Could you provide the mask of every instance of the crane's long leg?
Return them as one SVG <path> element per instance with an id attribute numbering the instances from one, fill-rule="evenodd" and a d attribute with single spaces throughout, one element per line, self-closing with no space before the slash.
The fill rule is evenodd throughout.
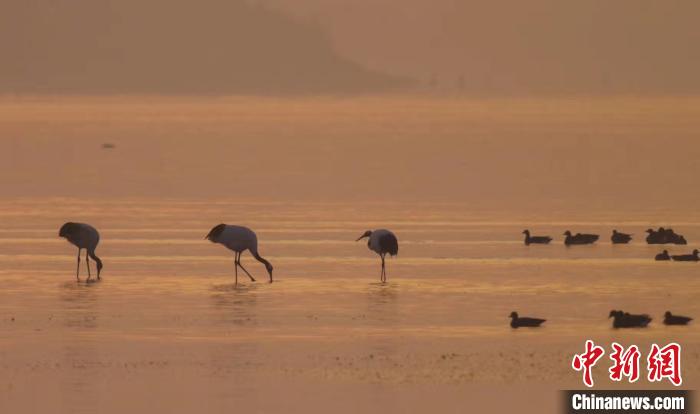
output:
<path id="1" fill-rule="evenodd" d="M 86 248 L 86 265 L 88 272 L 88 276 L 87 281 L 90 281 L 91 275 L 89 259 L 88 252 Z"/>
<path id="2" fill-rule="evenodd" d="M 237 278 L 239 259 L 239 252 L 235 252 L 235 257 L 234 261 L 235 265 L 235 283 L 237 286 L 238 280 L 238 276 Z"/>
<path id="3" fill-rule="evenodd" d="M 383 254 L 381 255 L 382 265 L 382 275 L 381 280 L 384 284 L 386 282 L 386 278 L 385 259 L 385 255 Z"/>
<path id="4" fill-rule="evenodd" d="M 79 248 L 78 247 L 77 262 L 76 277 L 77 281 L 80 281 L 79 276 L 80 259 L 80 255 L 81 249 Z"/>
<path id="5" fill-rule="evenodd" d="M 242 255 L 242 251 L 239 255 L 238 264 L 243 271 L 248 275 L 251 280 L 251 281 L 255 282 L 256 281 L 249 272 L 245 269 L 240 261 L 240 256 Z"/>

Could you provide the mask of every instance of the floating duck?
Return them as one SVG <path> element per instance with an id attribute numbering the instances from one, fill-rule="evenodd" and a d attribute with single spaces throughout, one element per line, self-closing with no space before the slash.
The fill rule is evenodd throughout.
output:
<path id="1" fill-rule="evenodd" d="M 510 315 L 511 321 L 510 326 L 515 329 L 522 327 L 538 327 L 547 320 L 542 319 L 527 317 L 519 317 L 517 312 L 513 311 Z"/>
<path id="2" fill-rule="evenodd" d="M 666 311 L 664 315 L 664 325 L 687 325 L 694 318 L 683 316 L 677 315 L 673 315 L 670 311 Z"/>
<path id="3" fill-rule="evenodd" d="M 612 237 L 611 235 L 611 240 L 613 244 L 625 244 L 629 243 L 632 239 L 632 235 L 619 232 L 617 230 L 613 230 Z"/>
<path id="4" fill-rule="evenodd" d="M 674 244 L 683 245 L 687 244 L 687 240 L 681 235 L 675 233 L 673 229 L 666 229 L 662 227 L 658 227 L 660 228 L 656 231 L 650 228 L 645 231 L 648 233 L 646 240 L 648 244 Z"/>
<path id="5" fill-rule="evenodd" d="M 609 315 L 609 318 L 613 318 L 613 328 L 633 328 L 637 327 L 642 328 L 646 327 L 651 322 L 652 318 L 645 314 L 639 314 L 637 315 L 628 313 L 618 310 L 612 310 Z"/>
<path id="6" fill-rule="evenodd" d="M 536 244 L 549 244 L 552 240 L 552 238 L 548 236 L 532 236 L 530 235 L 530 231 L 526 229 L 521 233 L 525 234 L 525 239 L 524 241 L 525 245 Z"/>
<path id="7" fill-rule="evenodd" d="M 599 239 L 599 235 L 589 234 L 584 234 L 578 233 L 574 236 L 568 229 L 564 234 L 566 237 L 564 243 L 566 245 L 576 245 L 593 244 Z"/>
<path id="8" fill-rule="evenodd" d="M 677 261 L 693 261 L 695 262 L 700 261 L 700 259 L 699 255 L 700 251 L 696 248 L 691 254 L 681 255 L 675 255 L 671 256 L 672 260 Z"/>

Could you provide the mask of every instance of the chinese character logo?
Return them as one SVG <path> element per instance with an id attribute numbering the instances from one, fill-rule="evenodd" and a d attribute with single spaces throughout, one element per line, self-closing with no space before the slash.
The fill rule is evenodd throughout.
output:
<path id="1" fill-rule="evenodd" d="M 661 348 L 656 344 L 652 344 L 647 360 L 648 378 L 650 382 L 662 381 L 667 378 L 674 386 L 682 385 L 681 368 L 681 346 L 676 343 L 671 343 Z M 630 383 L 636 382 L 640 377 L 640 365 L 641 353 L 638 346 L 632 345 L 627 348 L 613 341 L 611 346 L 612 350 L 609 356 L 612 363 L 608 370 L 610 379 L 619 382 L 626 377 Z M 593 387 L 593 368 L 606 352 L 602 347 L 597 345 L 591 340 L 587 340 L 585 346 L 585 352 L 573 355 L 572 368 L 577 371 L 582 371 L 583 383 L 588 387 Z"/>
<path id="2" fill-rule="evenodd" d="M 680 361 L 681 353 L 681 348 L 679 344 L 675 343 L 671 343 L 662 348 L 655 344 L 652 345 L 647 361 L 648 363 L 648 379 L 650 382 L 661 381 L 668 378 L 673 385 L 678 386 L 682 384 Z"/>
<path id="3" fill-rule="evenodd" d="M 603 348 L 594 344 L 593 340 L 586 340 L 586 351 L 583 353 L 574 355 L 572 362 L 573 369 L 577 371 L 583 371 L 583 382 L 588 387 L 592 387 L 594 384 L 592 374 L 592 368 L 603 355 L 605 352 Z"/>
<path id="4" fill-rule="evenodd" d="M 639 378 L 639 367 L 641 354 L 637 346 L 633 345 L 626 349 L 618 343 L 612 343 L 613 352 L 610 357 L 614 364 L 609 368 L 610 379 L 614 381 L 621 381 L 623 376 L 627 377 L 630 383 L 636 382 Z"/>

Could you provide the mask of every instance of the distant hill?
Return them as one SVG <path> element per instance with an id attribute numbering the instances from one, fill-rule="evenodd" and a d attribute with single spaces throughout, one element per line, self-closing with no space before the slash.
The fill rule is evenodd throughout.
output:
<path id="1" fill-rule="evenodd" d="M 320 28 L 299 22 L 283 14 L 239 0 L 170 1 L 158 0 L 74 0 L 67 2 L 27 0 L 4 0 L 0 17 L 0 93 L 201 93 L 210 94 L 249 93 L 309 93 L 375 90 L 394 87 L 402 83 L 400 79 L 368 70 L 335 54 L 329 41 Z"/>
<path id="2" fill-rule="evenodd" d="M 565 94 L 572 93 L 595 94 L 698 94 L 700 86 L 700 0 L 464 0 L 259 0 L 286 12 L 304 16 L 315 16 L 333 36 L 336 48 L 342 55 L 381 71 L 421 79 L 426 86 L 434 85 L 435 89 L 462 89 L 465 93 L 488 94 Z"/>

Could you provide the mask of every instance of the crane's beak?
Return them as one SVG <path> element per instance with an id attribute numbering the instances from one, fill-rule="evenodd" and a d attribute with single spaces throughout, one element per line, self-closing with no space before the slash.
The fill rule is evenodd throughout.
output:
<path id="1" fill-rule="evenodd" d="M 357 239 L 355 240 L 358 241 L 359 241 L 366 237 L 369 237 L 365 234 L 364 234 Z"/>

